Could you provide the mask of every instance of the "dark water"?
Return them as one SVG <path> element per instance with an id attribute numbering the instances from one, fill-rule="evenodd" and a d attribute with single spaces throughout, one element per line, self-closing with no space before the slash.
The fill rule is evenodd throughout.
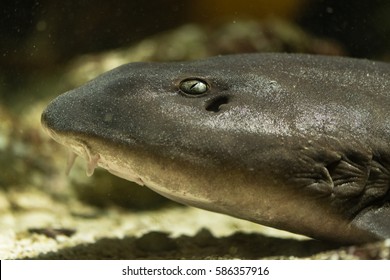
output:
<path id="1" fill-rule="evenodd" d="M 84 81 L 101 71 L 107 63 L 107 51 L 112 50 L 115 55 L 122 55 L 128 51 L 132 59 L 144 58 L 136 55 L 149 47 L 155 51 L 146 58 L 152 60 L 181 60 L 228 53 L 264 51 L 299 52 L 353 56 L 390 61 L 390 1 L 386 0 L 239 0 L 172 0 L 156 1 L 134 0 L 130 1 L 76 0 L 63 1 L 35 0 L 2 0 L 0 12 L 0 211 L 22 214 L 37 211 L 46 211 L 52 215 L 59 206 L 67 209 L 68 201 L 76 200 L 97 207 L 96 213 L 70 212 L 59 218 L 65 220 L 79 216 L 90 219 L 100 215 L 109 206 L 139 209 L 158 207 L 164 203 L 152 193 L 129 186 L 129 182 L 116 178 L 101 170 L 88 179 L 79 166 L 69 178 L 63 176 L 66 160 L 64 150 L 45 135 L 40 126 L 40 113 L 49 100 Z M 28 225 L 18 225 L 15 217 L 14 240 L 28 235 Z M 45 225 L 46 221 L 37 221 L 34 227 Z M 281 242 L 271 240 L 271 249 Z M 85 65 L 92 65 L 88 71 L 82 70 Z M 309 251 L 300 244 L 306 256 Z M 289 252 L 283 244 L 282 252 Z M 144 38 L 148 44 L 139 44 Z"/>
<path id="2" fill-rule="evenodd" d="M 75 56 L 85 53 L 96 52 L 129 45 L 145 37 L 192 22 L 203 24 L 230 22 L 250 18 L 260 21 L 270 16 L 284 18 L 289 21 L 297 22 L 306 30 L 318 36 L 329 37 L 341 43 L 346 48 L 349 55 L 364 57 L 376 57 L 388 52 L 390 48 L 390 2 L 385 0 L 322 0 L 310 1 L 306 0 L 270 1 L 256 1 L 188 0 L 144 1 L 140 0 L 126 1 L 117 1 L 113 4 L 107 1 L 67 1 L 63 2 L 53 1 L 18 1 L 4 0 L 0 12 L 0 75 L 5 76 L 7 83 L 19 83 L 23 76 L 35 71 L 48 71 Z"/>

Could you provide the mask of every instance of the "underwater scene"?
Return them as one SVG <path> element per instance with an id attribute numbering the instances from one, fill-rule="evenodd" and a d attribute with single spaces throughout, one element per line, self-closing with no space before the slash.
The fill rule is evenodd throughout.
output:
<path id="1" fill-rule="evenodd" d="M 390 259 L 390 113 L 390 2 L 385 0 L 284 0 L 234 1 L 230 0 L 102 1 L 8 1 L 2 1 L 0 24 L 0 259 L 318 259 Z M 308 189 L 294 188 L 307 179 Z M 274 103 L 275 94 L 289 93 Z M 315 103 L 320 99 L 328 103 L 320 108 Z M 318 166 L 319 172 L 307 177 L 306 170 L 316 171 Z M 313 135 L 303 146 L 302 136 Z M 301 151 L 310 158 L 309 162 L 299 156 Z M 104 74 L 120 65 L 136 62 Z M 293 113 L 303 107 L 299 117 Z M 313 148 L 315 155 L 304 152 Z M 335 190 L 327 190 L 328 182 Z"/>

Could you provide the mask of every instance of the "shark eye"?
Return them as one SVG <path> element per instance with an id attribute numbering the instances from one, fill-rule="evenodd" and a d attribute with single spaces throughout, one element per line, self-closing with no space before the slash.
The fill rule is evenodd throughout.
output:
<path id="1" fill-rule="evenodd" d="M 187 96 L 193 97 L 197 97 L 203 95 L 208 92 L 209 86 L 205 81 L 195 78 L 190 78 L 192 79 L 187 79 L 182 81 L 179 86 L 179 89 Z"/>

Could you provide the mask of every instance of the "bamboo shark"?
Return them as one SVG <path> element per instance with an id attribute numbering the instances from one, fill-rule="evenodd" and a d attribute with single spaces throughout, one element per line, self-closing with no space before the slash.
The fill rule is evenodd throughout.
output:
<path id="1" fill-rule="evenodd" d="M 49 104 L 42 114 L 42 125 L 50 136 L 87 160 L 87 173 L 91 175 L 95 167 L 99 166 L 118 176 L 148 187 L 162 195 L 178 202 L 244 219 L 265 225 L 317 238 L 347 243 L 361 243 L 390 237 L 390 64 L 358 59 L 309 55 L 272 54 L 246 54 L 215 57 L 198 61 L 162 63 L 130 63 L 109 71 L 80 87 L 60 95 Z"/>

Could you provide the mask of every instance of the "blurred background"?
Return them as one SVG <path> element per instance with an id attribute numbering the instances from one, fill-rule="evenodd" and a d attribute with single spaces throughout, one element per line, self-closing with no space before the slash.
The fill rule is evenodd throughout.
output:
<path id="1" fill-rule="evenodd" d="M 195 24 L 208 29 L 204 36 L 216 36 L 213 32 L 219 28 L 219 32 L 223 32 L 222 27 L 234 23 L 238 25 L 243 21 L 251 20 L 261 22 L 271 19 L 278 19 L 297 26 L 309 34 L 337 42 L 345 55 L 383 59 L 388 55 L 390 47 L 390 2 L 385 0 L 275 0 L 271 1 L 263 0 L 252 1 L 248 0 L 235 1 L 231 0 L 166 0 L 162 1 L 124 0 L 107 1 L 99 0 L 92 1 L 78 0 L 60 1 L 38 0 L 2 0 L 0 14 L 0 85 L 4 88 L 0 92 L 0 99 L 14 94 L 10 90 L 23 85 L 30 76 L 39 73 L 50 73 L 80 54 L 93 53 L 128 46 L 153 35 L 172 30 L 186 24 Z M 242 45 L 249 36 L 255 37 L 257 32 L 244 25 L 238 32 L 243 32 Z M 248 51 L 259 51 L 250 47 L 239 49 L 230 46 L 230 52 Z M 222 51 L 214 50 L 212 55 L 227 52 L 226 47 Z M 217 44 L 226 39 L 220 36 Z M 287 25 L 285 32 L 290 32 Z M 271 29 L 268 35 L 273 36 Z M 225 36 L 233 36 L 226 33 Z"/>
<path id="2" fill-rule="evenodd" d="M 252 52 L 299 52 L 332 55 L 341 55 L 389 61 L 390 55 L 390 1 L 386 0 L 256 0 L 179 0 L 150 1 L 138 0 L 91 1 L 79 0 L 60 1 L 38 0 L 2 0 L 0 15 L 0 189 L 15 189 L 27 184 L 46 189 L 48 193 L 59 188 L 51 188 L 47 180 L 62 171 L 63 155 L 57 151 L 58 145 L 49 141 L 42 133 L 39 122 L 41 110 L 54 97 L 89 80 L 101 73 L 126 62 L 147 60 L 158 61 L 187 60 L 222 54 Z M 133 204 L 125 199 L 133 195 L 123 195 L 124 191 L 116 186 L 121 184 L 99 179 L 103 186 L 116 185 L 112 190 L 102 189 L 75 188 L 79 196 L 92 197 L 91 202 L 105 205 L 105 200 L 127 206 Z M 97 185 L 88 181 L 87 185 Z M 110 199 L 104 194 L 110 193 Z"/>
<path id="3" fill-rule="evenodd" d="M 130 209 L 138 211 L 160 207 L 167 204 L 165 200 L 150 191 L 110 175 L 107 171 L 97 170 L 92 178 L 86 177 L 83 164 L 80 160 L 73 169 L 69 177 L 64 175 L 66 156 L 66 150 L 45 135 L 40 126 L 40 114 L 49 101 L 60 94 L 85 82 L 101 73 L 126 62 L 137 61 L 164 61 L 187 60 L 222 54 L 256 52 L 294 52 L 358 57 L 386 61 L 390 61 L 390 0 L 239 0 L 170 0 L 156 1 L 134 0 L 91 1 L 81 0 L 56 1 L 42 0 L 1 0 L 0 8 L 0 245 L 0 258 L 19 258 L 38 254 L 30 247 L 38 242 L 31 233 L 31 228 L 66 227 L 78 229 L 85 233 L 87 223 L 90 236 L 111 236 L 116 225 L 128 225 L 128 220 L 122 222 L 121 215 Z M 115 213 L 118 221 L 107 226 L 108 221 L 112 221 L 113 209 L 126 209 Z M 134 236 L 134 232 L 120 232 L 120 236 Z M 81 237 L 73 242 L 82 244 L 85 240 Z M 165 227 L 171 230 L 172 222 Z M 5 253 L 1 254 L 1 248 L 6 248 Z M 94 228 L 92 221 L 98 221 Z M 108 226 L 108 232 L 101 231 Z M 182 217 L 175 220 L 187 220 Z M 234 225 L 233 232 L 239 226 Z"/>

